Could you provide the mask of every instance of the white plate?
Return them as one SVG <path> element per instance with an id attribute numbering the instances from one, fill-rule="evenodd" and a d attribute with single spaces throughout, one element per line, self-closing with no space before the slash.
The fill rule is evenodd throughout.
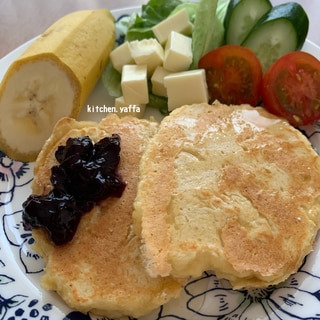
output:
<path id="1" fill-rule="evenodd" d="M 23 229 L 21 218 L 21 204 L 31 192 L 30 185 L 32 178 L 33 163 L 23 163 L 11 160 L 0 152 L 0 215 L 1 219 L 0 242 L 0 319 L 14 320 L 23 319 L 47 320 L 62 319 L 97 319 L 88 315 L 84 315 L 69 309 L 55 293 L 46 291 L 41 288 L 39 283 L 43 267 L 43 261 L 31 248 L 33 241 L 31 234 Z M 320 238 L 316 244 L 315 249 L 307 258 L 297 273 L 291 276 L 285 283 L 270 289 L 248 291 L 244 290 L 232 291 L 227 281 L 219 281 L 213 273 L 205 273 L 201 278 L 191 281 L 186 287 L 181 297 L 156 310 L 151 314 L 140 319 L 146 320 L 175 319 L 217 319 L 320 319 L 320 253 Z M 113 102 L 100 81 L 88 100 L 88 105 L 106 105 L 112 106 Z M 9 54 L 0 61 L 0 80 L 12 61 L 30 44 L 31 40 Z M 316 149 L 320 151 L 320 128 L 316 125 L 303 128 Z M 88 112 L 85 104 L 80 118 L 97 120 L 105 114 Z M 307 40 L 304 49 L 320 59 L 320 48 Z M 115 17 L 131 13 L 138 8 L 128 8 L 113 11 Z"/>

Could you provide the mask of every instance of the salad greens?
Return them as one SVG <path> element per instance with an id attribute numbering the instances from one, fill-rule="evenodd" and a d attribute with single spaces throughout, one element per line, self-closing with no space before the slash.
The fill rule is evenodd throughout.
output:
<path id="1" fill-rule="evenodd" d="M 192 65 L 189 69 L 196 69 L 198 61 L 203 54 L 221 45 L 224 37 L 224 31 L 223 22 L 228 4 L 228 0 L 201 0 L 198 2 L 179 0 L 150 0 L 144 5 L 142 5 L 140 14 L 134 13 L 133 15 L 123 17 L 116 23 L 117 37 L 125 41 L 141 40 L 148 38 L 156 38 L 151 28 L 179 10 L 186 9 L 190 22 L 194 24 L 192 36 L 193 42 L 193 47 L 192 47 L 194 58 Z M 122 95 L 121 86 L 121 74 L 109 63 L 102 76 L 102 80 L 104 85 L 107 89 L 110 96 L 114 97 L 118 97 Z M 165 114 L 167 113 L 167 98 L 157 96 L 152 94 L 149 82 L 149 105 L 158 109 Z"/>
<path id="2" fill-rule="evenodd" d="M 108 63 L 108 64 L 106 68 L 102 74 L 102 80 L 103 84 L 107 90 L 109 95 L 110 96 L 115 98 L 118 97 L 122 96 L 121 81 L 121 73 L 116 70 L 113 66 L 112 63 Z"/>
<path id="3" fill-rule="evenodd" d="M 196 15 L 197 10 L 199 6 L 199 2 L 184 2 L 176 6 L 176 8 L 169 14 L 172 15 L 183 9 L 184 9 L 187 11 L 189 19 L 191 23 L 194 23 Z"/>
<path id="4" fill-rule="evenodd" d="M 193 61 L 190 69 L 196 69 L 198 65 L 199 60 L 203 55 L 212 50 L 222 45 L 224 40 L 224 17 L 226 13 L 228 2 L 224 0 L 220 5 L 218 12 L 218 0 L 201 0 L 195 17 L 194 26 L 192 36 L 193 42 L 192 40 Z"/>
<path id="5" fill-rule="evenodd" d="M 148 4 L 142 5 L 141 14 L 136 16 L 134 23 L 128 28 L 125 39 L 129 41 L 155 37 L 153 33 L 151 28 L 169 16 L 174 9 L 183 2 L 179 0 L 149 0 Z"/>

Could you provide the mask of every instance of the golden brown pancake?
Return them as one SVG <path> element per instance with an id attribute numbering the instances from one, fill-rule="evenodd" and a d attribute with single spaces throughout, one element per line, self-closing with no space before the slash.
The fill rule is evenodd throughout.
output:
<path id="1" fill-rule="evenodd" d="M 175 110 L 162 121 L 160 128 L 148 145 L 141 162 L 141 178 L 135 203 L 134 224 L 136 233 L 141 235 L 143 243 L 142 250 L 148 271 L 153 276 L 197 277 L 205 270 L 214 270 L 218 277 L 228 279 L 235 288 L 250 288 L 263 287 L 281 282 L 298 269 L 304 258 L 312 249 L 319 226 L 320 208 L 320 159 L 306 138 L 284 120 L 269 114 L 262 107 L 253 108 L 247 105 L 237 106 L 226 106 L 217 102 L 212 105 L 205 104 L 184 106 Z"/>
<path id="2" fill-rule="evenodd" d="M 178 295 L 184 282 L 170 277 L 158 278 L 151 278 L 147 273 L 142 262 L 139 248 L 141 243 L 139 238 L 133 234 L 132 221 L 133 202 L 136 195 L 139 176 L 139 162 L 148 142 L 159 126 L 155 123 L 130 117 L 119 118 L 115 115 L 109 115 L 98 124 L 93 122 L 81 122 L 68 118 L 62 119 L 56 126 L 51 136 L 43 148 L 36 162 L 34 171 L 33 192 L 37 194 L 47 194 L 52 188 L 50 181 L 51 167 L 57 163 L 54 154 L 59 145 L 64 145 L 69 137 L 78 137 L 88 135 L 95 143 L 102 138 L 116 133 L 120 135 L 121 141 L 120 163 L 118 167 L 118 173 L 127 184 L 121 198 L 108 198 L 97 205 L 88 213 L 84 214 L 76 233 L 72 241 L 62 246 L 55 246 L 42 229 L 33 229 L 33 235 L 36 241 L 35 249 L 42 255 L 46 262 L 45 273 L 40 282 L 45 289 L 56 291 L 70 307 L 85 313 L 92 312 L 96 314 L 114 318 L 125 315 L 135 317 L 145 314 Z"/>

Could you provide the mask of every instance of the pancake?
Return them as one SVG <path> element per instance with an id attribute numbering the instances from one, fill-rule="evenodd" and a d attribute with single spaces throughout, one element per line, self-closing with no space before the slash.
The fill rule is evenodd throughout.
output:
<path id="1" fill-rule="evenodd" d="M 133 217 L 135 232 L 142 237 L 142 252 L 148 272 L 152 276 L 196 277 L 206 270 L 213 270 L 218 277 L 228 279 L 234 288 L 260 288 L 279 283 L 297 270 L 305 257 L 312 249 L 319 226 L 320 206 L 320 162 L 318 154 L 314 151 L 306 137 L 284 120 L 270 114 L 260 107 L 254 108 L 247 105 L 227 106 L 216 102 L 212 105 L 204 104 L 183 106 L 175 110 L 163 120 L 158 131 L 148 145 L 140 166 L 140 179 Z"/>
<path id="2" fill-rule="evenodd" d="M 33 229 L 33 235 L 36 241 L 35 249 L 44 259 L 46 264 L 45 273 L 42 277 L 41 284 L 45 289 L 56 291 L 70 307 L 84 313 L 91 312 L 97 315 L 113 318 L 124 316 L 138 317 L 147 313 L 165 303 L 170 299 L 179 295 L 185 280 L 178 280 L 168 277 L 151 278 L 145 270 L 140 253 L 140 239 L 133 233 L 132 222 L 133 201 L 136 195 L 139 176 L 139 162 L 149 140 L 157 130 L 158 124 L 144 120 L 129 117 L 119 118 L 115 115 L 109 115 L 98 124 L 94 122 L 79 122 L 69 118 L 65 118 L 58 122 L 51 136 L 44 146 L 35 164 L 32 191 L 36 194 L 48 194 L 52 188 L 50 181 L 51 167 L 57 164 L 54 154 L 59 145 L 64 145 L 69 137 L 79 137 L 87 135 L 95 142 L 106 136 L 110 136 L 115 133 L 120 135 L 121 141 L 120 162 L 118 166 L 118 173 L 127 184 L 121 198 L 110 197 L 102 201 L 89 212 L 83 215 L 75 235 L 71 242 L 60 246 L 54 245 L 46 233 L 41 229 Z"/>

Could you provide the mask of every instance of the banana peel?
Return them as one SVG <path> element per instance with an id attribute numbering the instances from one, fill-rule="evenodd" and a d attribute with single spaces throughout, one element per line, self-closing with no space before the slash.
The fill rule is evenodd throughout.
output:
<path id="1" fill-rule="evenodd" d="M 52 25 L 25 50 L 20 57 L 12 63 L 5 74 L 0 86 L 0 148 L 6 155 L 15 160 L 31 162 L 35 160 L 44 143 L 51 133 L 54 126 L 59 119 L 66 116 L 76 118 L 83 105 L 99 79 L 109 59 L 109 55 L 114 46 L 115 40 L 115 31 L 114 18 L 108 9 L 76 11 L 61 18 Z"/>

